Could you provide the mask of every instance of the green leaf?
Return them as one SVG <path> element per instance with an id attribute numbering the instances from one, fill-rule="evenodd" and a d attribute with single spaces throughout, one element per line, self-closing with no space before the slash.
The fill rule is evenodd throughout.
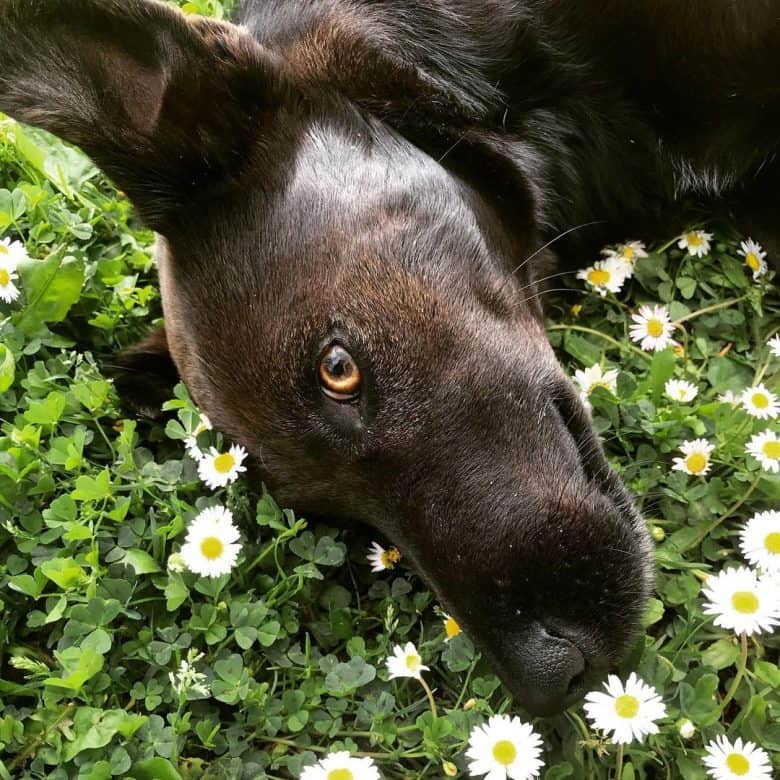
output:
<path id="1" fill-rule="evenodd" d="M 16 318 L 15 325 L 23 334 L 32 334 L 40 330 L 44 324 L 62 322 L 73 304 L 79 299 L 84 280 L 84 262 L 71 257 L 63 258 L 61 252 L 55 252 L 44 260 L 32 260 L 19 266 L 19 273 L 28 304 Z"/>
<path id="2" fill-rule="evenodd" d="M 129 780 L 182 780 L 181 776 L 174 766 L 166 759 L 159 757 L 155 757 L 137 763 L 131 767 Z"/>
<path id="3" fill-rule="evenodd" d="M 103 656 L 91 648 L 69 647 L 62 651 L 55 651 L 54 655 L 63 667 L 63 678 L 51 678 L 44 680 L 44 684 L 53 687 L 61 688 L 75 692 L 80 691 L 84 684 L 98 673 L 103 668 L 104 660 Z"/>
<path id="4" fill-rule="evenodd" d="M 105 710 L 89 707 L 79 707 L 74 715 L 72 729 L 76 736 L 74 740 L 65 744 L 63 748 L 63 759 L 69 761 L 82 751 L 103 747 L 108 744 L 116 734 L 121 734 L 125 739 L 129 739 L 147 720 L 146 716 L 131 714 L 119 709 Z"/>
<path id="5" fill-rule="evenodd" d="M 95 479 L 85 475 L 79 477 L 76 481 L 76 489 L 70 494 L 73 499 L 84 501 L 96 501 L 111 497 L 110 471 L 106 468 L 101 471 Z"/>
<path id="6" fill-rule="evenodd" d="M 135 574 L 146 574 L 160 572 L 161 568 L 155 559 L 145 551 L 133 548 L 125 551 L 120 561 L 125 564 L 133 568 Z"/>
<path id="7" fill-rule="evenodd" d="M 0 344 L 0 393 L 4 393 L 13 383 L 15 376 L 15 365 L 14 356 L 10 349 L 5 344 Z"/>
<path id="8" fill-rule="evenodd" d="M 64 590 L 75 587 L 85 582 L 87 578 L 85 570 L 72 557 L 65 557 L 61 558 L 55 558 L 42 562 L 39 567 L 40 571 L 48 578 Z"/>

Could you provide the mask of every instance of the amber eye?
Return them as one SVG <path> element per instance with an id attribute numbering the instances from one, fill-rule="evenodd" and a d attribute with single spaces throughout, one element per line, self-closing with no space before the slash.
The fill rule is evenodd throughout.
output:
<path id="1" fill-rule="evenodd" d="M 324 393 L 335 400 L 342 401 L 354 400 L 359 394 L 361 382 L 361 372 L 351 355 L 340 344 L 333 344 L 326 351 L 320 360 L 319 369 L 319 380 Z"/>

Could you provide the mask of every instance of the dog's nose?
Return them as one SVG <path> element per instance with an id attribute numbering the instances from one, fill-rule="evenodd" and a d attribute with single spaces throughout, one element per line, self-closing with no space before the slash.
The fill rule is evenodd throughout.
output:
<path id="1" fill-rule="evenodd" d="M 571 640 L 550 633 L 542 624 L 534 623 L 529 628 L 516 650 L 515 667 L 518 677 L 516 691 L 521 705 L 533 715 L 548 715 L 561 711 L 581 697 L 584 692 L 587 663 L 582 651 Z"/>

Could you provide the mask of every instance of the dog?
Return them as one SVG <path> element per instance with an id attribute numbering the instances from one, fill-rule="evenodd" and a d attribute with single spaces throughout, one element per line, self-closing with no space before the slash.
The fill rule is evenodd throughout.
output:
<path id="1" fill-rule="evenodd" d="M 159 234 L 157 250 L 165 326 L 127 354 L 116 386 L 141 409 L 157 410 L 179 376 L 218 429 L 248 449 L 278 500 L 309 516 L 373 524 L 403 551 L 529 712 L 542 715 L 565 709 L 622 657 L 636 633 L 653 581 L 650 539 L 633 500 L 607 462 L 583 405 L 559 366 L 545 335 L 540 298 L 546 276 L 591 258 L 603 243 L 667 232 L 696 207 L 723 210 L 770 246 L 776 245 L 780 125 L 780 2 L 766 0 L 741 5 L 727 0 L 429 0 L 244 0 L 233 24 L 186 16 L 154 0 L 0 0 L 0 111 L 57 134 L 84 149 L 131 199 L 143 220 Z"/>

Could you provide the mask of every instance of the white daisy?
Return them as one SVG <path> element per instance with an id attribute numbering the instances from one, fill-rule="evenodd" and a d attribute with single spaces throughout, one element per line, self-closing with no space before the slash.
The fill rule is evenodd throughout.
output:
<path id="1" fill-rule="evenodd" d="M 230 572 L 235 564 L 241 548 L 238 528 L 234 525 L 232 512 L 226 508 L 219 506 L 202 510 L 188 528 L 186 537 L 180 553 L 188 569 L 194 573 L 202 576 L 217 577 Z"/>
<path id="2" fill-rule="evenodd" d="M 232 445 L 227 452 L 219 453 L 215 447 L 211 447 L 208 453 L 204 453 L 198 463 L 198 471 L 200 479 L 211 489 L 223 487 L 237 479 L 240 472 L 246 472 L 246 467 L 241 465 L 247 456 L 246 450 L 239 445 Z"/>
<path id="3" fill-rule="evenodd" d="M 767 343 L 769 348 L 772 355 L 776 357 L 780 357 L 780 334 L 776 334 L 775 336 L 770 339 Z"/>
<path id="4" fill-rule="evenodd" d="M 676 343 L 671 337 L 674 327 L 670 320 L 668 309 L 663 305 L 652 306 L 640 306 L 639 312 L 631 316 L 635 324 L 630 326 L 630 338 L 634 341 L 640 343 L 643 350 L 649 351 L 653 350 L 658 351 Z"/>
<path id="5" fill-rule="evenodd" d="M 445 613 L 443 616 L 443 624 L 446 638 L 445 641 L 449 641 L 461 633 L 462 629 L 456 620 L 450 615 Z"/>
<path id="6" fill-rule="evenodd" d="M 640 241 L 631 241 L 619 245 L 614 249 L 606 248 L 600 252 L 609 260 L 614 260 L 620 263 L 626 278 L 632 278 L 634 271 L 634 267 L 637 260 L 648 256 L 644 243 Z"/>
<path id="7" fill-rule="evenodd" d="M 758 567 L 763 571 L 780 573 L 780 511 L 771 510 L 757 513 L 749 520 L 740 533 L 740 549 L 751 565 Z"/>
<path id="8" fill-rule="evenodd" d="M 380 572 L 386 570 L 392 570 L 400 560 L 402 556 L 398 548 L 392 547 L 387 550 L 377 543 L 373 542 L 369 552 L 366 557 L 371 564 L 371 571 L 376 572 Z"/>
<path id="9" fill-rule="evenodd" d="M 708 254 L 710 250 L 713 234 L 700 230 L 692 230 L 683 234 L 678 241 L 677 246 L 681 249 L 687 249 L 689 255 L 697 257 L 702 257 Z"/>
<path id="10" fill-rule="evenodd" d="M 190 435 L 185 438 L 184 442 L 187 453 L 195 460 L 199 460 L 203 454 L 198 446 L 197 441 L 198 436 L 202 433 L 213 429 L 211 422 L 206 414 L 200 413 L 198 423 Z"/>
<path id="11" fill-rule="evenodd" d="M 667 397 L 675 401 L 686 403 L 692 401 L 698 395 L 698 389 L 693 383 L 683 380 L 670 379 L 665 384 L 665 392 Z"/>
<path id="12" fill-rule="evenodd" d="M 762 383 L 753 387 L 747 388 L 742 395 L 741 402 L 744 409 L 748 414 L 759 419 L 774 419 L 778 414 L 778 410 L 777 397 L 771 392 Z"/>
<path id="13" fill-rule="evenodd" d="M 430 668 L 422 664 L 422 660 L 415 646 L 412 642 L 407 642 L 406 646 L 396 645 L 393 648 L 393 654 L 386 659 L 386 666 L 391 679 L 399 677 L 409 677 L 417 679 L 421 679 L 421 672 Z"/>
<path id="14" fill-rule="evenodd" d="M 705 747 L 706 754 L 702 759 L 704 764 L 708 767 L 707 774 L 714 780 L 771 780 L 772 774 L 772 769 L 769 757 L 765 751 L 749 741 L 744 742 L 738 737 L 733 744 L 723 734 Z"/>
<path id="15" fill-rule="evenodd" d="M 696 728 L 693 723 L 689 719 L 685 719 L 678 724 L 678 732 L 681 738 L 687 740 L 692 739 L 696 732 Z"/>
<path id="16" fill-rule="evenodd" d="M 613 394 L 616 394 L 616 383 L 618 373 L 616 369 L 610 369 L 605 372 L 599 364 L 595 364 L 589 368 L 575 371 L 574 380 L 580 388 L 580 396 L 583 401 L 587 403 L 588 397 L 596 387 L 603 387 Z"/>
<path id="17" fill-rule="evenodd" d="M 746 567 L 720 571 L 718 575 L 709 575 L 701 592 L 708 602 L 703 609 L 705 614 L 715 616 L 714 624 L 737 633 L 753 634 L 773 631 L 774 627 L 780 623 L 780 591 L 775 580 L 768 577 L 761 577 L 754 571 Z"/>
<path id="18" fill-rule="evenodd" d="M 582 279 L 596 292 L 603 297 L 609 292 L 618 293 L 622 287 L 627 277 L 623 263 L 613 259 L 595 261 L 592 266 L 578 271 L 577 278 Z"/>
<path id="19" fill-rule="evenodd" d="M 351 756 L 348 751 L 338 751 L 329 754 L 314 765 L 303 768 L 299 780 L 380 780 L 380 774 L 373 761 L 370 757 L 357 758 Z"/>
<path id="20" fill-rule="evenodd" d="M 721 394 L 717 396 L 717 400 L 722 403 L 729 404 L 735 406 L 741 403 L 741 394 L 737 394 L 730 390 L 728 390 Z"/>
<path id="21" fill-rule="evenodd" d="M 710 456 L 715 447 L 704 439 L 694 439 L 696 440 L 685 441 L 681 444 L 680 449 L 684 457 L 676 457 L 673 461 L 673 470 L 680 470 L 690 475 L 701 476 L 707 474 L 710 468 Z"/>
<path id="22" fill-rule="evenodd" d="M 756 458 L 765 470 L 776 473 L 780 471 L 780 438 L 777 433 L 769 430 L 753 435 L 746 447 L 746 453 Z"/>
<path id="23" fill-rule="evenodd" d="M 658 733 L 659 729 L 655 722 L 666 715 L 666 708 L 656 690 L 642 681 L 635 673 L 631 673 L 624 687 L 619 678 L 610 674 L 604 685 L 606 692 L 594 691 L 586 694 L 584 708 L 588 718 L 596 728 L 609 732 L 613 742 L 620 744 L 630 743 L 634 739 L 642 741 L 645 735 Z"/>
<path id="24" fill-rule="evenodd" d="M 6 261 L 9 266 L 16 270 L 19 264 L 29 259 L 29 255 L 23 243 L 19 241 L 13 241 L 9 238 L 0 240 L 0 259 Z"/>
<path id="25" fill-rule="evenodd" d="M 538 776 L 545 763 L 540 758 L 543 747 L 542 740 L 530 724 L 524 723 L 517 717 L 511 717 L 507 715 L 492 715 L 487 724 L 474 727 L 469 737 L 469 747 L 466 752 L 469 763 L 469 772 L 471 776 L 486 776 L 484 780 L 529 780 Z"/>
<path id="26" fill-rule="evenodd" d="M 751 239 L 741 241 L 738 253 L 744 257 L 745 263 L 752 272 L 754 281 L 767 273 L 768 267 L 765 259 L 766 253 L 759 244 Z"/>
<path id="27" fill-rule="evenodd" d="M 1 252 L 6 246 L 0 241 L 0 300 L 10 304 L 19 297 L 19 290 L 14 283 L 17 278 L 16 269 L 16 265 L 7 254 L 5 255 Z"/>

